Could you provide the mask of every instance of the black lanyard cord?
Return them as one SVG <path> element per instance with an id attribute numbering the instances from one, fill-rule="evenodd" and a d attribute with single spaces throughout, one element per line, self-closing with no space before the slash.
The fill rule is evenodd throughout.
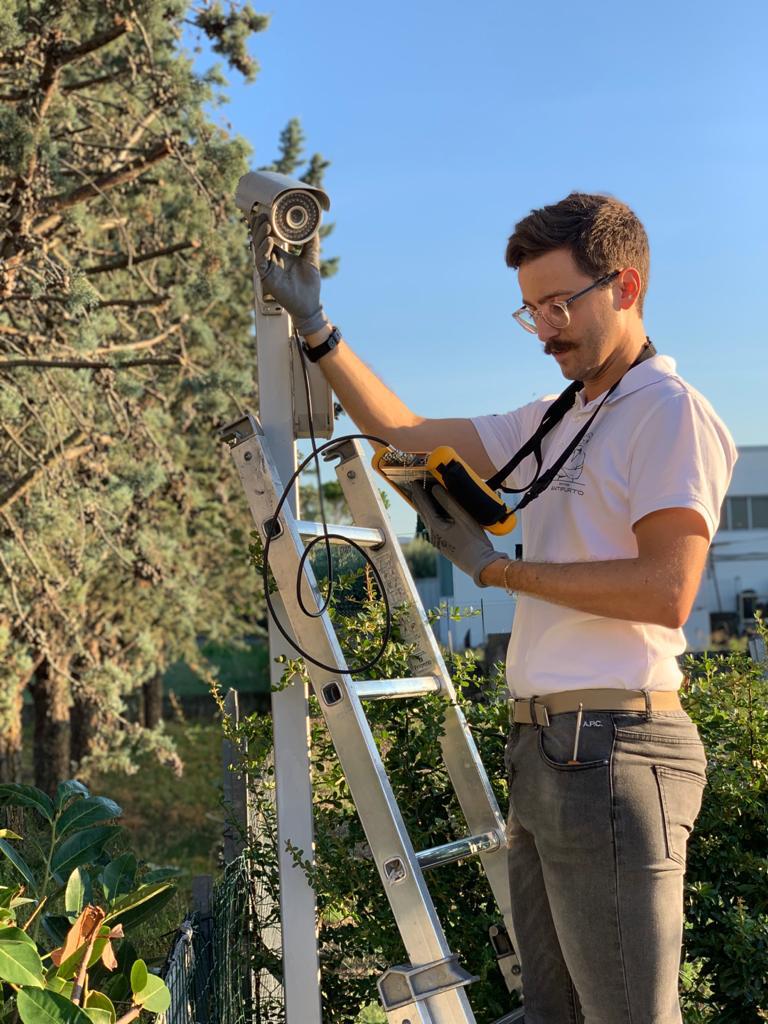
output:
<path id="1" fill-rule="evenodd" d="M 490 488 L 512 494 L 526 492 L 512 511 L 521 510 L 542 493 L 556 477 L 578 446 L 607 400 L 611 396 L 628 372 L 640 363 L 656 355 L 656 350 L 649 338 L 646 342 L 638 357 L 618 380 L 607 391 L 587 422 L 571 441 L 551 467 L 541 476 L 543 460 L 541 448 L 544 437 L 561 421 L 572 407 L 584 384 L 579 381 L 574 382 L 565 389 L 545 412 L 539 425 L 535 432 L 500 470 L 485 482 Z M 531 454 L 536 458 L 537 468 L 533 479 L 526 487 L 516 488 L 505 487 L 502 482 L 523 460 Z"/>

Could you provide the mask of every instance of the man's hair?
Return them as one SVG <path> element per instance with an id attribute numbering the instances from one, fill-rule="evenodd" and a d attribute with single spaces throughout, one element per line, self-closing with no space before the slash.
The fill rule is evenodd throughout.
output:
<path id="1" fill-rule="evenodd" d="M 507 243 L 505 258 L 508 266 L 517 270 L 524 262 L 560 248 L 569 248 L 579 269 L 596 279 L 617 270 L 632 266 L 641 274 L 642 284 L 637 303 L 638 314 L 642 314 L 643 302 L 648 282 L 650 261 L 648 239 L 642 223 L 627 205 L 608 195 L 573 192 L 560 202 L 533 210 L 517 224 Z"/>

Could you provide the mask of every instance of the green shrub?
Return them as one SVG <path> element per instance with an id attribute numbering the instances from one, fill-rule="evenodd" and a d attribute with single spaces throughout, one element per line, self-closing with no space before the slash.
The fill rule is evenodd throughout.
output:
<path id="1" fill-rule="evenodd" d="M 92 796 L 82 783 L 72 780 L 60 783 L 53 798 L 31 785 L 0 784 L 0 806 L 23 807 L 30 824 L 24 839 L 9 828 L 0 828 L 0 852 L 3 856 L 0 891 L 0 1019 L 22 1020 L 23 1024 L 127 1024 L 145 1012 L 162 1012 L 169 1007 L 170 995 L 164 982 L 149 971 L 128 938 L 139 924 L 157 912 L 174 895 L 173 868 L 141 873 L 136 857 L 128 850 L 117 855 L 108 852 L 121 828 L 113 823 L 122 813 L 120 807 L 108 798 Z M 128 1003 L 119 1020 L 115 1006 Z"/>
<path id="2" fill-rule="evenodd" d="M 683 971 L 683 1001 L 686 1024 L 754 1024 L 768 1019 L 768 682 L 764 665 L 755 664 L 744 653 L 734 652 L 688 664 L 690 682 L 685 695 L 686 709 L 697 724 L 708 754 L 708 782 L 700 815 L 689 845 L 686 885 L 686 928 L 684 942 L 687 962 Z"/>
<path id="3" fill-rule="evenodd" d="M 412 574 L 415 579 L 436 577 L 438 573 L 437 566 L 437 553 L 435 548 L 426 538 L 416 537 L 408 543 L 403 545 L 403 552 L 407 563 Z"/>
<path id="4" fill-rule="evenodd" d="M 685 1024 L 751 1024 L 768 1019 L 768 838 L 766 830 L 768 783 L 768 685 L 761 669 L 740 652 L 690 664 L 684 703 L 700 730 L 709 755 L 709 780 L 701 814 L 689 847 L 682 996 Z M 369 1004 L 377 1002 L 376 980 L 386 967 L 407 959 L 345 781 L 316 701 L 311 699 L 312 757 L 315 795 L 316 867 L 308 870 L 318 898 L 324 1018 L 329 1024 L 347 1024 L 364 1011 L 378 1019 Z M 437 698 L 367 704 L 366 711 L 416 850 L 463 836 L 466 829 L 438 751 L 443 703 Z M 462 964 L 480 978 L 468 991 L 477 1020 L 493 1020 L 509 1010 L 511 1004 L 488 940 L 488 928 L 500 919 L 479 861 L 471 860 L 430 873 L 428 885 L 450 945 Z M 502 809 L 507 801 L 503 752 L 508 720 L 503 666 L 497 664 L 489 679 L 481 676 L 471 651 L 452 658 L 452 675 L 457 694 Z M 277 895 L 279 889 L 272 803 L 271 721 L 254 715 L 241 726 L 249 745 L 248 778 L 265 822 L 253 860 L 258 883 Z M 383 610 L 369 597 L 335 617 L 344 650 L 362 659 L 374 655 L 383 627 Z M 404 609 L 395 609 L 393 639 L 375 672 L 381 678 L 407 676 L 409 648 L 398 630 Z M 303 669 L 299 658 L 286 664 L 285 681 Z M 264 844 L 272 841 L 271 856 L 264 855 Z"/>

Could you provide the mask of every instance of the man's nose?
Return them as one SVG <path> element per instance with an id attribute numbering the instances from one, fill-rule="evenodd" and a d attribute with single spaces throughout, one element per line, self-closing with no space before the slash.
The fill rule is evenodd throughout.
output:
<path id="1" fill-rule="evenodd" d="M 545 343 L 556 337 L 559 332 L 559 328 L 552 327 L 542 316 L 538 316 L 536 321 L 539 340 Z"/>

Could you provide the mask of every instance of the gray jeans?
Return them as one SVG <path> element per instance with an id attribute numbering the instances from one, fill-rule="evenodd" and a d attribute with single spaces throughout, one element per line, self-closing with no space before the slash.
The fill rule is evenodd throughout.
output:
<path id="1" fill-rule="evenodd" d="M 550 727 L 512 725 L 505 754 L 511 790 L 508 828 L 512 913 L 522 967 L 526 1024 L 681 1024 L 678 987 L 683 918 L 683 883 L 687 840 L 700 808 L 705 782 L 705 754 L 696 727 L 684 711 L 645 713 L 583 712 L 577 764 L 567 764 L 573 753 L 577 713 L 553 714 Z"/>

